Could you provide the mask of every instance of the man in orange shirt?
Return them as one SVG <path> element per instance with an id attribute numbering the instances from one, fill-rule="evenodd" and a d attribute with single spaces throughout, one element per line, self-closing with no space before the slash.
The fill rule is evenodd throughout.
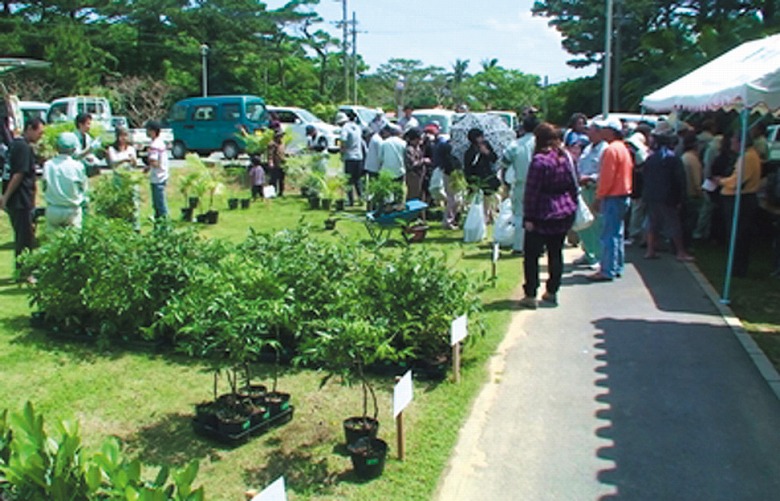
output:
<path id="1" fill-rule="evenodd" d="M 593 281 L 610 281 L 622 275 L 624 264 L 624 220 L 629 204 L 629 196 L 632 190 L 632 180 L 633 160 L 623 140 L 622 125 L 619 119 L 611 116 L 603 120 L 596 121 L 596 125 L 602 129 L 604 137 L 608 144 L 602 156 L 595 203 L 596 210 L 600 210 L 603 220 L 601 243 L 600 271 L 587 277 Z"/>

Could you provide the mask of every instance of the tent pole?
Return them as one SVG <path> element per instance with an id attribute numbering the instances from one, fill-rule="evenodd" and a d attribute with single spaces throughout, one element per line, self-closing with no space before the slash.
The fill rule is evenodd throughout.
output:
<path id="1" fill-rule="evenodd" d="M 747 136 L 748 120 L 749 111 L 747 107 L 743 107 L 741 114 L 740 148 L 739 159 L 736 166 L 737 170 L 737 180 L 732 221 L 726 272 L 724 283 L 724 287 L 720 303 L 729 305 L 730 301 L 729 295 L 730 291 L 731 279 L 737 234 L 741 199 L 742 183 L 744 167 L 744 160 Z"/>

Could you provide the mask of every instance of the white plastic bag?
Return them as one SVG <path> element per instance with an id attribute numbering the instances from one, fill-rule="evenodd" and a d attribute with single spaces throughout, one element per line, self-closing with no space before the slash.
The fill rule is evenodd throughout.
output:
<path id="1" fill-rule="evenodd" d="M 484 196 L 480 189 L 474 196 L 463 227 L 464 231 L 464 242 L 480 242 L 485 238 L 486 230 L 486 226 L 484 210 Z"/>
<path id="2" fill-rule="evenodd" d="M 267 186 L 263 186 L 263 197 L 267 199 L 270 198 L 275 198 L 276 196 L 276 190 L 275 186 L 271 185 L 265 185 Z"/>
<path id="3" fill-rule="evenodd" d="M 515 232 L 515 228 L 513 220 L 513 216 L 511 199 L 507 198 L 501 202 L 499 213 L 495 221 L 493 237 L 494 241 L 498 243 L 500 247 L 508 247 L 512 246 Z"/>
<path id="4" fill-rule="evenodd" d="M 434 201 L 441 201 L 446 199 L 446 193 L 444 183 L 444 176 L 443 171 L 439 166 L 433 170 L 430 181 L 429 186 L 429 192 Z"/>
<path id="5" fill-rule="evenodd" d="M 578 194 L 578 203 L 577 210 L 575 214 L 575 219 L 573 223 L 572 230 L 577 231 L 581 231 L 589 227 L 595 221 L 595 217 L 590 210 L 582 195 Z"/>

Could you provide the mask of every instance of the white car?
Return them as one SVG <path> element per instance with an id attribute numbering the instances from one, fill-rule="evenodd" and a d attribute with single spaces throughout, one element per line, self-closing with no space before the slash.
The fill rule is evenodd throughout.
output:
<path id="1" fill-rule="evenodd" d="M 269 106 L 265 106 L 269 114 L 275 112 L 285 132 L 290 131 L 292 136 L 292 141 L 287 146 L 289 153 L 295 153 L 305 150 L 307 146 L 306 127 L 310 125 L 317 129 L 321 144 L 320 146 L 324 146 L 329 152 L 334 153 L 339 151 L 339 146 L 340 128 L 327 123 L 309 111 L 305 109 L 294 107 Z"/>

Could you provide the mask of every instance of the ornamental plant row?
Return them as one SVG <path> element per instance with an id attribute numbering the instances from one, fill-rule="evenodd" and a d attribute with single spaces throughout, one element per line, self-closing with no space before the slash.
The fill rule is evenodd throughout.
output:
<path id="1" fill-rule="evenodd" d="M 85 335 L 103 345 L 142 340 L 168 344 L 190 356 L 224 359 L 239 363 L 258 359 L 264 351 L 280 351 L 286 359 L 299 355 L 301 345 L 315 341 L 328 319 L 356 318 L 376 326 L 384 348 L 375 361 L 440 360 L 449 353 L 449 325 L 453 318 L 468 313 L 471 325 L 481 328 L 479 294 L 486 280 L 449 267 L 445 255 L 420 248 L 367 250 L 358 242 L 344 240 L 333 242 L 315 238 L 306 227 L 274 233 L 251 232 L 244 242 L 236 244 L 202 238 L 193 230 L 162 226 L 146 234 L 137 234 L 125 223 L 92 216 L 82 231 L 70 230 L 57 235 L 23 260 L 24 272 L 36 275 L 37 285 L 29 289 L 31 304 L 40 311 L 51 329 Z"/>

